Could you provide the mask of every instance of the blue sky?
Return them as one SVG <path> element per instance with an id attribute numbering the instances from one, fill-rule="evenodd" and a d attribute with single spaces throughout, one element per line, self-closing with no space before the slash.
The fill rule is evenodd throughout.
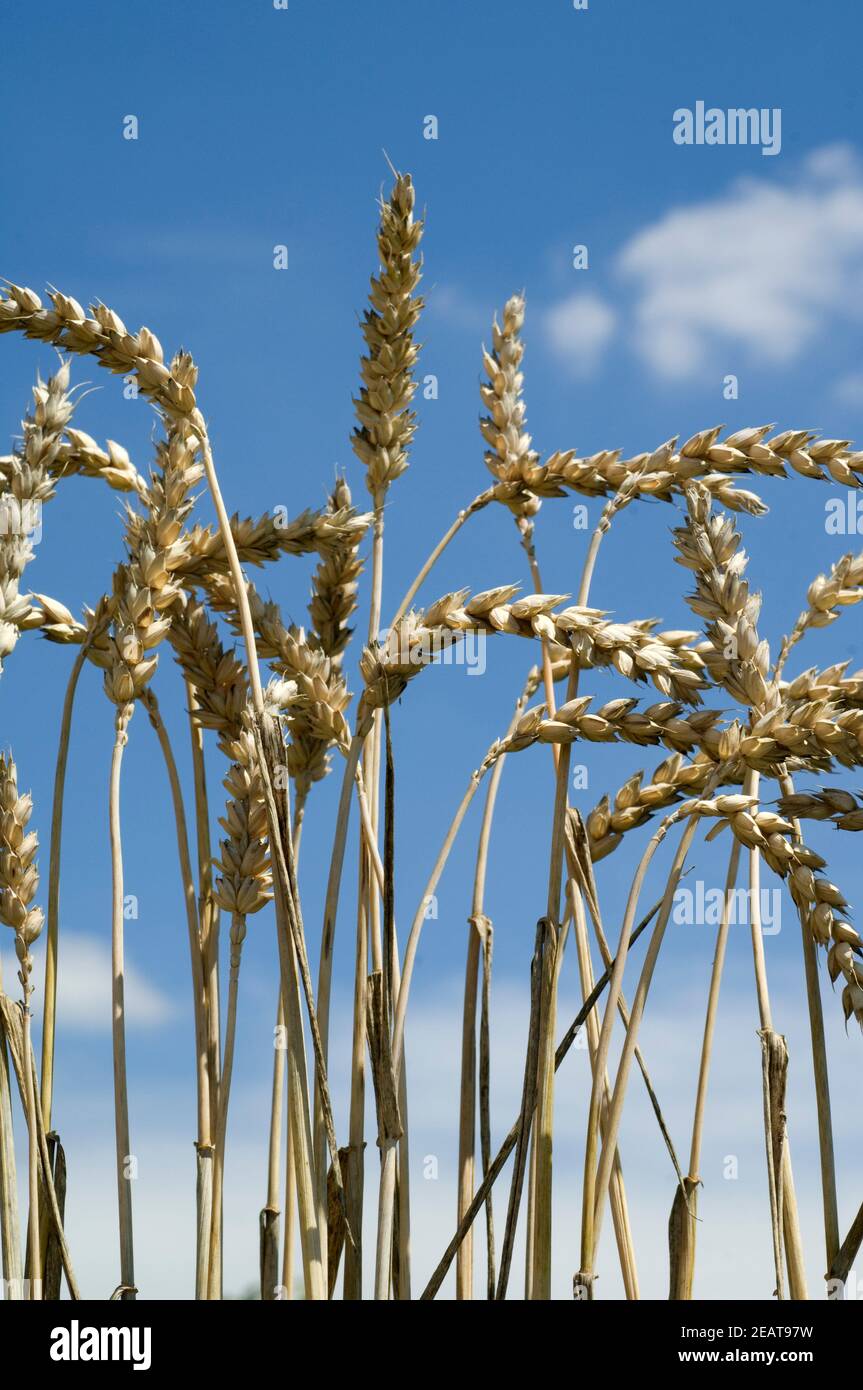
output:
<path id="1" fill-rule="evenodd" d="M 374 262 L 375 199 L 389 178 L 385 155 L 412 174 L 426 210 L 422 372 L 438 376 L 438 399 L 417 401 L 421 423 L 411 467 L 388 502 L 384 611 L 392 611 L 420 561 L 457 511 L 487 484 L 478 425 L 481 351 L 493 314 L 516 289 L 527 291 L 525 394 L 536 449 L 643 450 L 718 422 L 818 429 L 833 437 L 861 437 L 863 216 L 859 14 L 841 3 L 603 3 L 411 3 L 292 0 L 286 12 L 263 0 L 134 6 L 93 0 L 85 7 L 14 5 L 6 20 L 7 52 L 26 73 L 27 98 L 4 106 L 0 162 L 6 194 L 0 271 L 16 282 L 99 300 L 194 354 L 228 506 L 247 514 L 320 505 L 339 466 L 363 503 L 363 477 L 348 444 L 361 341 L 358 324 Z M 188 1296 L 191 1284 L 194 1093 L 187 951 L 163 774 L 141 711 L 134 716 L 124 787 L 128 890 L 139 896 L 140 918 L 128 924 L 132 1136 L 143 1157 L 136 1198 L 141 1295 Z M 90 1293 L 102 1298 L 117 1284 L 111 1161 L 106 792 L 112 716 L 91 670 L 77 714 L 62 879 L 66 1021 L 60 1037 L 56 1112 L 70 1163 L 70 1237 Z M 526 644 L 496 640 L 482 680 L 457 667 L 424 673 L 396 711 L 398 918 L 406 927 L 468 773 L 506 722 L 532 653 Z M 745 929 L 732 938 L 706 1156 L 698 1293 L 769 1297 L 771 1279 L 750 953 Z M 458 843 L 420 953 L 407 1055 L 417 1086 L 414 1156 L 439 1155 L 438 1183 L 415 1178 L 417 1277 L 430 1267 L 453 1214 L 459 996 L 477 815 Z M 544 908 L 550 773 L 541 749 L 509 759 L 501 795 L 488 908 L 496 924 L 496 1134 L 503 1135 L 515 1112 L 533 923 Z M 236 1291 L 255 1281 L 276 983 L 272 919 L 253 921 L 246 948 L 229 1168 L 227 1285 Z M 800 481 L 753 484 L 772 509 L 766 519 L 742 521 L 753 585 L 766 591 L 762 631 L 775 645 L 797 616 L 809 581 L 858 540 L 825 533 L 824 503 L 844 490 Z M 670 932 L 645 1025 L 644 1045 L 680 1149 L 685 1151 L 713 935 L 709 927 Z M 122 550 L 116 495 L 73 479 L 50 505 L 29 582 L 75 609 L 100 595 Z M 602 552 L 592 600 L 624 619 L 655 615 L 668 627 L 694 627 L 670 543 L 673 509 L 643 504 L 622 516 Z M 11 658 L 0 685 L 3 742 L 13 746 L 46 848 L 57 722 L 71 654 L 28 637 Z M 816 1155 L 798 929 L 787 902 L 782 933 L 766 942 L 776 1018 L 792 1044 L 791 1134 L 814 1282 L 821 1272 Z M 646 1291 L 664 1292 L 664 1230 L 674 1179 L 633 1081 L 633 1110 L 621 1137 Z M 424 595 L 528 579 L 509 513 L 486 511 L 445 557 Z M 586 1062 L 580 1053 L 561 1082 L 556 1294 L 566 1297 L 575 1259 Z M 680 147 L 671 139 L 675 109 L 781 108 L 781 153 L 767 158 L 758 146 Z M 76 416 L 80 429 L 125 443 L 140 469 L 150 464 L 153 415 L 87 361 L 75 362 L 73 378 L 97 383 Z M 847 1037 L 828 984 L 824 1004 L 834 1065 L 842 1227 L 860 1203 L 850 1111 L 859 1107 L 859 1037 Z M 573 594 L 586 545 L 568 499 L 543 506 L 536 534 L 547 589 Z M 303 844 L 301 886 L 315 956 L 337 778 L 315 791 Z M 5 336 L 0 342 L 0 405 L 12 438 L 37 366 L 51 371 L 52 352 Z M 336 950 L 341 1004 L 334 1028 L 334 1084 L 344 1126 L 352 915 L 348 892 Z M 583 810 L 662 753 L 589 749 Z M 791 665 L 861 660 L 859 614 L 853 609 Z M 311 562 L 286 560 L 259 581 L 296 621 L 303 621 Z M 643 831 L 604 865 L 599 880 L 609 921 L 620 910 Z M 185 757 L 178 676 L 164 653 L 155 685 Z M 854 900 L 854 845 L 813 830 L 812 843 L 827 842 L 834 876 Z M 698 851 L 699 875 L 721 883 L 723 850 Z M 600 674 L 584 684 L 600 698 L 631 692 Z M 741 1179 L 722 1182 L 722 1159 L 741 1154 Z M 609 1247 L 603 1261 L 606 1297 L 619 1292 Z M 564 970 L 566 1008 L 578 992 L 574 959 Z M 274 245 L 288 245 L 289 270 L 273 270 Z M 588 246 L 589 269 L 573 269 L 574 246 Z M 139 139 L 122 138 L 126 116 L 138 117 Z M 738 377 L 738 400 L 722 397 L 727 375 Z M 438 139 L 423 138 L 426 116 L 437 117 Z"/>

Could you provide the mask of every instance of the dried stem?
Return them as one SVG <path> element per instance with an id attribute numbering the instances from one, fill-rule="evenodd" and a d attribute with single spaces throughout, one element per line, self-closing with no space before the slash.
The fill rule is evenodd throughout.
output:
<path id="1" fill-rule="evenodd" d="M 598 1170 L 596 1165 L 601 1099 L 601 1078 L 607 1066 L 613 1022 L 628 952 L 630 935 L 645 874 L 655 853 L 668 831 L 681 817 L 679 808 L 662 821 L 643 854 L 631 886 L 600 1036 L 590 1102 L 584 1173 L 581 1268 L 575 1282 L 592 1297 L 594 1266 L 604 1203 L 610 1176 L 629 1068 L 637 1039 L 639 1024 L 656 960 L 673 903 L 673 897 L 699 818 L 691 814 L 674 860 L 637 989 L 616 1078 Z M 718 781 L 721 772 L 718 768 L 711 785 Z"/>
<path id="2" fill-rule="evenodd" d="M 178 854 L 189 941 L 195 1029 L 197 1101 L 197 1131 L 196 1148 L 199 1153 L 212 1147 L 211 1126 L 210 1074 L 208 1065 L 207 1004 L 197 905 L 190 853 L 184 798 L 171 742 L 163 721 L 156 696 L 149 688 L 143 698 L 151 724 L 156 734 L 164 760 L 169 782 L 175 821 Z M 207 1256 L 205 1250 L 198 1248 L 196 1264 L 197 1277 L 206 1285 Z"/>
<path id="3" fill-rule="evenodd" d="M 260 1253 L 261 1297 L 263 1301 L 273 1301 L 280 1281 L 282 1298 L 289 1300 L 293 1298 L 293 1277 L 296 1224 L 295 1216 L 296 1180 L 294 1169 L 295 1158 L 289 1106 L 287 1119 L 285 1189 L 285 1242 L 283 1251 L 281 1281 L 278 1280 L 280 1210 L 279 1206 L 280 1156 L 283 1102 L 285 1087 L 285 1048 L 286 1018 L 281 986 L 278 993 L 277 1017 L 275 1034 L 268 1155 L 267 1201 L 260 1214 L 261 1249 Z M 298 868 L 301 835 L 304 819 L 307 790 L 298 788 L 294 804 L 293 837 L 295 861 Z"/>
<path id="4" fill-rule="evenodd" d="M 477 1080 L 476 1061 L 476 1014 L 480 957 L 488 958 L 492 925 L 485 913 L 485 888 L 490 840 L 498 791 L 507 755 L 501 755 L 496 762 L 489 780 L 477 849 L 469 926 L 463 1010 L 459 1134 L 458 1195 L 458 1218 L 460 1222 L 471 1202 L 474 1188 Z M 473 1232 L 469 1232 L 458 1253 L 457 1268 L 457 1299 L 473 1298 Z M 527 687 L 518 700 L 505 738 L 509 738 L 517 723 L 528 697 Z M 493 1268 L 488 1279 L 489 1288 L 494 1289 Z M 487 1209 L 488 1222 L 493 1222 L 490 1200 Z M 489 1250 L 489 1264 L 493 1267 L 493 1250 Z M 484 993 L 489 989 L 484 970 Z"/>
<path id="5" fill-rule="evenodd" d="M 34 1094 L 42 1181 L 50 1217 L 51 1233 L 57 1240 L 62 1268 L 65 1274 L 71 1300 L 78 1301 L 81 1297 L 71 1260 L 71 1256 L 65 1234 L 54 1181 L 46 1131 L 41 1115 L 35 1055 L 31 1043 L 29 1049 L 29 1071 Z"/>
<path id="6" fill-rule="evenodd" d="M 401 1065 L 407 1005 L 415 960 L 424 921 L 426 903 L 434 894 L 464 817 L 489 766 L 493 763 L 498 747 L 495 743 L 478 769 L 473 773 L 468 787 L 454 816 L 416 912 L 406 944 L 401 982 L 398 992 L 392 1036 L 392 1063 L 394 1075 L 398 1078 Z M 376 1299 L 388 1298 L 389 1282 L 389 1254 L 392 1244 L 396 1167 L 395 1141 L 383 1147 L 379 1201 L 376 1276 Z"/>
<path id="7" fill-rule="evenodd" d="M 831 1268 L 837 1256 L 840 1240 L 829 1077 L 822 1005 L 815 942 L 802 911 L 800 917 L 814 1075 L 819 1137 L 819 1147 L 827 1268 Z M 794 795 L 794 782 L 786 770 L 778 778 L 784 796 Z M 800 821 L 792 818 L 796 844 L 802 844 Z"/>
<path id="8" fill-rule="evenodd" d="M 765 1136 L 768 1153 L 768 1176 L 771 1192 L 771 1206 L 783 1232 L 790 1294 L 793 1300 L 804 1300 L 808 1298 L 803 1254 L 789 1144 L 786 1137 L 781 1147 L 779 1171 L 775 1171 L 775 1153 L 771 1129 L 774 1118 L 769 1110 L 769 1094 L 765 1080 Z M 757 995 L 764 1057 L 767 1058 L 770 1039 L 774 1034 L 760 915 L 760 851 L 753 847 L 749 853 L 750 875 L 750 922 Z M 745 791 L 747 795 L 758 796 L 759 774 L 751 769 L 747 776 Z M 781 1252 L 777 1260 L 777 1296 L 782 1297 Z"/>
<path id="9" fill-rule="evenodd" d="M 55 772 L 49 864 L 45 975 L 45 995 L 41 1051 L 41 1098 L 43 1119 L 46 1129 L 50 1131 L 53 1091 L 58 947 L 59 937 L 59 896 L 62 828 L 66 775 L 73 709 L 78 682 L 96 632 L 97 625 L 93 624 L 73 663 L 64 699 Z"/>
<path id="10" fill-rule="evenodd" d="M 31 1069 L 25 1063 L 25 1089 L 24 1096 L 28 1130 L 28 1189 L 29 1199 L 28 1222 L 28 1249 L 30 1276 L 30 1300 L 37 1301 L 42 1300 L 41 1257 L 39 1214 L 39 1167 L 38 1122 L 34 1081 Z M 29 1056 L 31 1048 L 31 1015 L 29 1000 L 32 992 L 29 986 L 25 986 L 23 1012 L 23 1046 L 25 1058 Z"/>
<path id="11" fill-rule="evenodd" d="M 505 1140 L 479 1186 L 470 1207 L 458 1227 L 421 1296 L 422 1302 L 432 1299 L 440 1288 L 461 1243 L 487 1199 L 492 1188 L 516 1145 L 521 1128 L 521 1115 L 513 1124 Z M 574 1042 L 583 1024 L 609 984 L 614 970 L 606 970 L 597 982 L 592 992 L 565 1033 L 555 1053 L 555 1070 L 559 1068 Z M 632 932 L 629 942 L 630 949 L 646 929 L 662 905 L 658 901 Z"/>
<path id="12" fill-rule="evenodd" d="M 213 1170 L 213 1208 L 214 1218 L 221 1213 L 222 1205 L 227 1120 L 234 1058 L 239 981 L 242 947 L 246 932 L 245 917 L 235 913 L 232 921 L 230 934 L 231 950 L 228 1002 L 222 1072 L 219 1094 L 218 1121 L 215 1139 L 215 1154 Z M 215 1218 L 212 1223 L 209 1263 L 209 1298 L 221 1297 L 221 1222 Z"/>
<path id="13" fill-rule="evenodd" d="M 109 817 L 112 875 L 112 1026 L 114 1081 L 116 1155 L 120 1243 L 120 1280 L 127 1290 L 122 1301 L 134 1301 L 134 1260 L 131 1175 L 128 1166 L 131 1160 L 125 1037 L 123 912 L 124 906 L 122 846 L 120 819 L 120 786 L 122 759 L 128 736 L 127 731 L 133 707 L 128 705 L 117 708 L 109 790 Z"/>
<path id="14" fill-rule="evenodd" d="M 0 1239 L 2 1243 L 2 1269 L 7 1298 L 17 1300 L 21 1298 L 23 1273 L 12 1108 L 6 1039 L 2 1016 L 0 1016 Z M 0 970 L 0 994 L 3 989 L 2 970 Z"/>
<path id="15" fill-rule="evenodd" d="M 528 1247 L 532 1264 L 532 1298 L 550 1299 L 551 1257 L 552 1145 L 553 1139 L 554 1071 L 550 1065 L 555 1017 L 557 971 L 550 978 L 548 999 L 543 1011 L 545 1034 L 540 1047 L 540 1071 L 538 1084 L 541 1101 L 538 1111 L 535 1142 L 537 1157 L 534 1204 L 534 1222 L 528 1224 Z M 559 923 L 571 759 L 571 744 L 562 745 L 558 756 L 550 855 L 546 914 L 554 937 L 555 952 L 562 948 L 562 932 Z M 632 479 L 626 479 L 613 498 L 607 503 L 593 532 L 584 563 L 577 598 L 577 606 L 586 606 L 601 543 L 618 511 L 625 507 L 635 494 Z M 588 1132 L 588 1147 L 596 1147 L 601 1108 L 595 1075 Z M 567 702 L 576 699 L 579 683 L 579 664 L 573 652 L 567 686 Z M 603 1076 L 607 1065 L 608 1041 L 605 1041 L 603 1058 L 597 1063 Z M 544 1223 L 540 1231 L 537 1218 Z M 613 988 L 615 1007 L 618 999 Z"/>
<path id="16" fill-rule="evenodd" d="M 698 1188 L 701 1180 L 699 1175 L 702 1138 L 716 1019 L 730 923 L 732 901 L 738 874 L 741 845 L 739 839 L 734 838 L 729 856 L 721 920 L 716 941 L 707 1003 L 693 1121 L 688 1173 L 683 1185 L 679 1185 L 675 1195 L 674 1204 L 678 1211 L 680 1242 L 677 1261 L 672 1257 L 670 1298 L 686 1301 L 691 1299 L 694 1278 Z M 670 1229 L 674 1229 L 674 1207 Z"/>
<path id="17" fill-rule="evenodd" d="M 186 694 L 194 783 L 194 803 L 198 875 L 197 930 L 194 947 L 190 939 L 194 989 L 201 988 L 204 1037 L 197 1040 L 197 1047 L 204 1050 L 206 1078 L 206 1102 L 203 1093 L 203 1076 L 200 1070 L 199 1113 L 199 1134 L 196 1149 L 197 1180 L 196 1187 L 196 1300 L 206 1299 L 208 1289 L 210 1236 L 213 1218 L 212 1183 L 218 1092 L 220 1081 L 220 1038 L 218 960 L 219 912 L 213 896 L 209 806 L 202 729 L 195 715 L 197 703 L 193 684 L 186 675 L 184 681 Z M 200 958 L 201 985 L 194 985 L 196 955 Z"/>
<path id="18" fill-rule="evenodd" d="M 491 487 L 480 494 L 466 507 L 459 512 L 451 526 L 437 544 L 412 582 L 397 609 L 390 624 L 391 630 L 405 616 L 420 588 L 450 543 L 469 519 L 490 504 L 495 499 L 495 488 Z"/>
<path id="19" fill-rule="evenodd" d="M 541 918 L 537 925 L 530 975 L 530 1008 L 520 1116 L 516 1128 L 514 1147 L 516 1151 L 501 1254 L 500 1269 L 495 1294 L 496 1300 L 502 1301 L 506 1296 L 516 1229 L 526 1168 L 531 1122 L 539 1101 L 537 1081 L 539 1057 L 544 961 L 549 934 L 549 924 Z"/>
<path id="20" fill-rule="evenodd" d="M 618 1151 L 615 1156 L 610 1188 L 610 1203 L 626 1298 L 637 1301 L 639 1295 L 637 1269 L 633 1239 L 629 1219 L 621 1159 Z M 583 999 L 589 998 L 594 985 L 593 971 L 587 933 L 582 896 L 575 882 L 570 878 L 568 885 L 569 895 L 575 928 L 575 937 Z M 599 1028 L 596 1014 L 592 1010 L 586 1021 L 589 1059 L 593 1068 L 599 1037 Z M 606 1131 L 610 1092 L 608 1077 L 606 1072 L 600 1126 L 603 1139 Z"/>

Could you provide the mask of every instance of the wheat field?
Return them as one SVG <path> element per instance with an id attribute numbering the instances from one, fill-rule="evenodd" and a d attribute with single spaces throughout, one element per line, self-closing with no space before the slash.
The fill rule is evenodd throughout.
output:
<path id="1" fill-rule="evenodd" d="M 130 330 L 114 308 L 6 282 L 0 296 L 0 332 L 29 340 L 53 369 L 37 380 L 12 453 L 1 459 L 0 656 L 24 664 L 36 638 L 57 645 L 64 687 L 52 806 L 31 803 L 26 762 L 0 756 L 0 919 L 14 939 L 17 974 L 0 993 L 0 1231 L 7 1298 L 110 1296 L 111 1290 L 80 1290 L 63 1225 L 67 1180 L 62 1091 L 54 1089 L 58 984 L 63 978 L 61 851 L 73 713 L 87 663 L 101 672 L 102 704 L 91 716 L 113 724 L 107 803 L 111 870 L 112 1048 L 117 1185 L 115 1299 L 136 1298 L 134 1185 L 128 1173 L 136 1097 L 127 1075 L 124 943 L 124 750 L 146 720 L 163 759 L 187 932 L 196 1097 L 187 1200 L 195 1209 L 195 1298 L 226 1296 L 222 1210 L 231 1179 L 230 1108 L 245 939 L 256 913 L 277 936 L 280 973 L 271 1072 L 267 1170 L 260 1173 L 260 1299 L 291 1299 L 298 1269 L 305 1299 L 433 1299 L 452 1270 L 458 1299 L 551 1298 L 553 1239 L 570 1249 L 573 1297 L 598 1299 L 600 1233 L 608 1220 L 626 1298 L 639 1298 L 637 1251 L 619 1141 L 629 1091 L 646 1086 L 659 1144 L 668 1151 L 668 1298 L 690 1300 L 698 1258 L 702 1143 L 732 903 L 742 883 L 749 895 L 763 1095 L 764 1219 L 774 1258 L 768 1298 L 822 1297 L 808 1286 L 787 1120 L 788 1046 L 774 1025 L 759 909 L 762 884 L 781 887 L 799 924 L 798 962 L 808 1001 L 811 1053 L 794 1064 L 814 1072 L 826 1278 L 844 1282 L 863 1238 L 863 1214 L 841 1229 L 821 984 L 829 976 L 854 1049 L 863 1015 L 863 943 L 825 857 L 808 843 L 815 822 L 852 835 L 863 828 L 863 799 L 830 784 L 833 773 L 863 762 L 863 677 L 842 663 L 803 667 L 805 640 L 863 598 L 863 558 L 848 554 L 810 581 L 799 620 L 775 652 L 758 632 L 762 598 L 750 585 L 735 515 L 762 516 L 758 479 L 784 479 L 799 490 L 863 484 L 863 452 L 801 428 L 708 429 L 626 458 L 618 451 L 537 453 L 526 425 L 525 295 L 507 298 L 476 356 L 482 375 L 475 476 L 440 540 L 412 521 L 425 560 L 394 612 L 384 610 L 384 556 L 400 479 L 411 464 L 422 332 L 422 225 L 410 176 L 396 172 L 380 202 L 354 407 L 353 462 L 320 509 L 247 518 L 235 512 L 210 440 L 206 381 L 188 351 L 167 355 L 151 329 Z M 410 1075 L 404 1059 L 413 976 L 431 902 L 465 827 L 474 866 L 465 937 L 459 1092 L 451 1098 L 451 1126 L 458 1145 L 457 1200 L 432 1273 L 418 1279 L 411 1260 Z M 441 845 L 407 846 L 395 835 L 398 780 L 391 726 L 410 727 L 413 686 L 451 659 L 519 637 L 525 672 L 506 727 L 490 725 Z M 488 880 L 498 790 L 513 757 L 532 759 L 551 828 L 544 862 L 528 865 L 535 902 L 520 1109 L 504 1134 L 492 1123 L 494 940 Z M 687 1146 L 676 1150 L 642 1045 L 642 1025 L 684 872 L 705 835 L 727 854 L 727 872 L 704 1014 Z M 102 484 L 120 494 L 122 536 L 105 562 L 104 589 L 78 619 L 59 597 L 29 590 L 35 520 L 59 489 Z M 614 548 L 617 517 L 652 503 L 666 508 L 692 630 L 664 630 L 653 616 L 618 619 L 603 607 L 596 561 Z M 72 380 L 86 359 L 134 385 L 158 425 L 152 460 L 135 463 L 120 442 L 99 442 L 74 422 L 98 414 Z M 511 515 L 512 554 L 484 591 L 437 594 L 435 564 L 498 507 Z M 546 592 L 537 517 L 565 499 L 593 499 L 598 515 L 569 595 Z M 555 1168 L 555 1074 L 576 1042 L 588 1049 L 590 1082 L 580 1167 Z M 632 775 L 583 815 L 571 793 L 573 761 L 581 745 L 631 745 Z M 306 834 L 325 835 L 328 872 L 322 921 L 304 916 L 299 869 Z M 350 1056 L 332 1056 L 335 957 L 354 972 Z M 396 922 L 394 877 L 405 852 L 427 872 L 413 920 Z M 306 625 L 291 624 L 269 592 L 295 596 L 294 556 L 315 559 Z M 621 918 L 603 907 L 616 850 L 631 837 L 639 844 Z M 160 664 L 189 739 L 176 748 L 152 681 Z M 340 786 L 335 817 L 304 829 L 317 785 L 330 776 Z M 552 1193 L 564 1183 L 581 1211 L 579 1232 L 554 1232 Z M 41 1038 L 32 1039 L 35 942 L 45 942 Z M 582 1003 L 573 1019 L 558 1008 L 563 965 L 577 971 Z M 348 1106 L 333 1104 L 332 1068 L 348 1075 Z M 643 891 L 655 859 L 666 885 L 654 902 Z M 214 826 L 221 795 L 208 773 L 217 749 L 226 800 Z M 598 671 L 616 688 L 604 703 L 592 688 Z M 15 1134 L 26 1135 L 26 1173 L 17 1172 Z M 525 1243 L 524 1269 L 513 1264 L 517 1230 Z"/>

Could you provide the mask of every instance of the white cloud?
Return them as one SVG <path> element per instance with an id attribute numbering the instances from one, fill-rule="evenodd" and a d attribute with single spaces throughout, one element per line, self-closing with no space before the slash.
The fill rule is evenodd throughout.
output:
<path id="1" fill-rule="evenodd" d="M 855 371 L 846 374 L 839 378 L 835 384 L 833 394 L 838 401 L 849 406 L 863 406 L 863 372 Z"/>
<path id="2" fill-rule="evenodd" d="M 109 944 L 90 934 L 65 932 L 60 937 L 57 1006 L 58 1028 L 85 1032 L 111 1030 L 111 953 Z M 127 1026 L 156 1027 L 173 1016 L 174 1007 L 171 1001 L 130 962 L 127 943 L 125 963 L 125 1003 Z M 34 1000 L 34 1014 L 40 1016 L 44 970 L 44 937 L 36 954 L 36 974 L 38 985 Z M 13 983 L 18 972 L 12 952 L 4 952 L 3 975 L 6 991 L 14 996 Z"/>
<path id="3" fill-rule="evenodd" d="M 572 374 L 580 378 L 588 377 L 596 368 L 615 328 L 615 315 L 600 296 L 591 292 L 577 292 L 544 313 L 544 328 L 551 349 Z"/>
<path id="4" fill-rule="evenodd" d="M 671 211 L 636 235 L 622 248 L 617 265 L 633 292 L 634 347 L 658 375 L 679 379 L 694 376 L 710 365 L 733 371 L 742 352 L 745 359 L 778 366 L 799 360 L 833 322 L 851 312 L 863 281 L 863 175 L 853 152 L 846 146 L 831 146 L 814 153 L 791 182 L 765 178 L 740 180 L 719 197 Z"/>

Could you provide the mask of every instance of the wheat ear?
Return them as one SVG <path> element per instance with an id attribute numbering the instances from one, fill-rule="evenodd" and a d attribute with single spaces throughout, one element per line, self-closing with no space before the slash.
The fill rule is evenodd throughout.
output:
<path id="1" fill-rule="evenodd" d="M 711 498 L 695 483 L 686 489 L 688 516 L 685 526 L 674 533 L 680 562 L 696 575 L 696 593 L 688 598 L 691 607 L 708 619 L 707 635 L 712 649 L 705 657 L 712 674 L 736 698 L 749 707 L 752 731 L 782 705 L 782 692 L 775 678 L 771 679 L 769 646 L 756 631 L 761 597 L 751 593 L 743 576 L 747 561 L 734 528 L 725 516 L 712 514 Z M 760 924 L 760 860 L 764 835 L 755 835 L 749 847 L 751 927 L 763 1049 L 766 1141 L 775 1251 L 777 1295 L 782 1298 L 783 1280 L 780 1227 L 783 1231 L 791 1297 L 807 1298 L 804 1267 L 789 1146 L 780 1113 L 784 1096 L 776 1097 L 768 1085 L 768 1073 L 775 1078 L 784 1042 L 773 1030 Z M 750 767 L 743 793 L 757 798 L 759 771 Z M 782 1066 L 787 1070 L 787 1052 Z M 780 1085 L 785 1086 L 784 1069 Z"/>
<path id="2" fill-rule="evenodd" d="M 22 988 L 23 1052 L 25 1059 L 29 1056 L 31 1044 L 31 1009 L 33 960 L 29 950 L 43 929 L 42 909 L 31 905 L 38 887 L 39 877 L 35 859 L 38 842 L 36 834 L 26 830 L 32 810 L 32 798 L 19 795 L 16 768 L 12 759 L 0 755 L 0 903 L 0 920 L 15 932 L 15 951 L 19 966 L 18 978 Z M 28 1175 L 29 1209 L 28 1240 L 31 1300 L 42 1300 L 40 1235 L 39 1230 L 39 1149 L 36 1092 L 32 1072 L 25 1060 L 23 1094 L 28 1128 Z"/>

